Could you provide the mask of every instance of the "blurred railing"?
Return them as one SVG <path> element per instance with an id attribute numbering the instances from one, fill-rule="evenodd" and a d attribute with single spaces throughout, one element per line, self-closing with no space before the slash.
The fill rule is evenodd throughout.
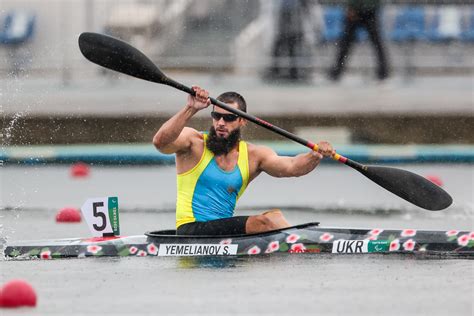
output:
<path id="1" fill-rule="evenodd" d="M 0 44 L 0 72 L 21 75 L 22 72 L 60 75 L 65 83 L 75 77 L 89 75 L 98 71 L 84 60 L 77 47 L 77 37 L 81 32 L 92 31 L 111 34 L 130 42 L 148 55 L 162 67 L 187 70 L 202 69 L 209 71 L 233 71 L 254 74 L 262 74 L 272 61 L 272 46 L 275 38 L 278 13 L 278 1 L 201 0 L 94 0 L 72 1 L 40 0 L 3 0 L 0 15 L 0 28 L 5 29 L 3 21 L 10 12 L 29 11 L 35 15 L 35 31 L 32 37 L 23 43 L 12 45 Z M 406 72 L 408 67 L 416 72 L 461 73 L 474 73 L 474 41 L 471 34 L 465 38 L 460 34 L 444 39 L 427 38 L 410 41 L 394 41 L 391 35 L 397 14 L 407 3 L 419 5 L 424 10 L 426 30 L 431 30 L 448 3 L 458 20 L 460 32 L 474 32 L 474 3 L 468 0 L 458 1 L 400 1 L 385 1 L 382 21 L 391 67 L 396 72 Z M 326 9 L 342 4 L 343 1 L 321 1 L 309 1 L 310 6 L 304 21 L 304 53 L 298 57 L 298 66 L 313 72 L 324 72 L 333 62 L 338 41 L 324 39 Z M 367 39 L 361 38 L 349 61 L 349 71 L 369 71 L 374 65 L 372 48 Z"/>
<path id="2" fill-rule="evenodd" d="M 401 4 L 424 5 L 447 5 L 445 4 L 452 5 L 470 5 L 474 4 L 472 0 L 382 0 L 381 2 L 384 4 Z M 348 0 L 318 0 L 317 2 L 321 4 L 328 5 L 332 5 L 336 4 L 341 5 L 345 4 Z"/>

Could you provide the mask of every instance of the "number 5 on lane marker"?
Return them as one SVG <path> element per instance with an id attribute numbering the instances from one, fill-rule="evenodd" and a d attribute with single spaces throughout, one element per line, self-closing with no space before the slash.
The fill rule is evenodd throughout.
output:
<path id="1" fill-rule="evenodd" d="M 119 236 L 120 234 L 119 222 L 118 199 L 117 197 L 103 197 L 101 198 L 91 198 L 86 201 L 81 208 L 82 214 L 86 221 L 93 236 L 96 237 Z"/>

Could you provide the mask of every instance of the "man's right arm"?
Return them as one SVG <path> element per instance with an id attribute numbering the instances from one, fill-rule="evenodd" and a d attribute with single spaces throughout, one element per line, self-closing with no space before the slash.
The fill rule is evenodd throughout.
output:
<path id="1" fill-rule="evenodd" d="M 179 112 L 162 125 L 153 138 L 153 144 L 161 153 L 168 154 L 172 154 L 190 147 L 192 143 L 192 135 L 194 130 L 190 128 L 184 128 L 189 119 L 196 113 L 195 109 L 186 106 Z"/>
<path id="2" fill-rule="evenodd" d="M 191 147 L 193 139 L 193 137 L 198 137 L 199 133 L 195 130 L 191 128 L 185 127 L 190 118 L 198 111 L 207 107 L 210 105 L 209 94 L 206 90 L 201 89 L 198 87 L 193 86 L 193 88 L 196 92 L 196 96 L 189 95 L 187 103 L 185 107 L 162 125 L 153 138 L 153 144 L 159 151 L 165 154 L 172 154 L 181 151 L 185 151 Z"/>

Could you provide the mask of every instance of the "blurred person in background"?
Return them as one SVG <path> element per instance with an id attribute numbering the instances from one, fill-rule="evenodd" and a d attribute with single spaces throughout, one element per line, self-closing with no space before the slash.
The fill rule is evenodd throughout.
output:
<path id="1" fill-rule="evenodd" d="M 367 30 L 369 37 L 377 56 L 377 71 L 376 75 L 379 80 L 385 80 L 389 75 L 387 57 L 379 28 L 379 16 L 381 5 L 379 0 L 347 0 L 347 7 L 345 19 L 345 28 L 341 39 L 338 45 L 339 51 L 338 51 L 335 64 L 329 74 L 329 78 L 334 81 L 339 80 L 344 68 L 352 46 L 356 38 L 356 32 L 359 27 L 363 27 Z"/>
<path id="2" fill-rule="evenodd" d="M 304 55 L 304 21 L 309 10 L 309 0 L 279 0 L 278 23 L 272 50 L 272 65 L 265 75 L 265 79 L 272 80 L 284 79 L 289 80 L 305 80 L 308 76 L 305 70 L 301 65 L 301 59 Z"/>

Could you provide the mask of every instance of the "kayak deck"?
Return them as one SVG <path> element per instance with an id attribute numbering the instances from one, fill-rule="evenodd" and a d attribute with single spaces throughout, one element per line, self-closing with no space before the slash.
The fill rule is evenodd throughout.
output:
<path id="1" fill-rule="evenodd" d="M 474 232 L 453 230 L 445 231 L 437 231 L 406 229 L 400 230 L 335 228 L 319 227 L 319 223 L 308 223 L 274 231 L 247 235 L 219 236 L 183 236 L 175 235 L 175 230 L 169 230 L 150 232 L 143 235 L 123 237 L 83 238 L 17 242 L 6 246 L 4 253 L 7 258 L 19 259 L 42 258 L 40 259 L 116 256 L 229 256 L 256 255 L 276 253 L 305 253 L 360 254 L 376 253 L 385 254 L 408 254 L 433 255 L 474 258 Z"/>

